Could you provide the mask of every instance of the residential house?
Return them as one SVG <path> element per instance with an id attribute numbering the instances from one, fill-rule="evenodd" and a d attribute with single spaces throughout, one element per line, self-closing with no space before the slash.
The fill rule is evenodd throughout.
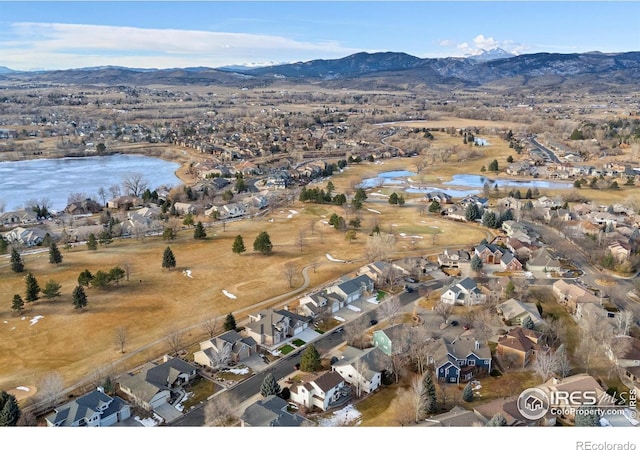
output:
<path id="1" fill-rule="evenodd" d="M 106 228 L 102 225 L 82 225 L 74 229 L 70 229 L 69 235 L 70 241 L 77 242 L 81 242 L 87 240 L 90 234 L 92 234 L 97 238 Z"/>
<path id="2" fill-rule="evenodd" d="M 304 315 L 314 318 L 318 317 L 325 311 L 335 313 L 344 306 L 344 301 L 341 297 L 334 293 L 327 292 L 326 289 L 322 291 L 306 295 L 299 300 L 299 312 Z"/>
<path id="3" fill-rule="evenodd" d="M 595 303 L 600 304 L 601 299 L 586 289 L 572 282 L 568 282 L 564 280 L 558 280 L 553 285 L 552 289 L 558 303 L 566 307 L 572 315 L 574 314 L 578 305 L 582 303 Z"/>
<path id="4" fill-rule="evenodd" d="M 449 218 L 453 220 L 460 221 L 466 221 L 466 213 L 465 208 L 457 205 L 451 205 L 444 210 L 445 215 Z"/>
<path id="5" fill-rule="evenodd" d="M 501 358 L 504 365 L 512 365 L 519 368 L 524 368 L 533 362 L 536 355 L 543 346 L 542 340 L 543 334 L 537 331 L 524 328 L 519 326 L 513 328 L 505 335 L 499 337 L 496 349 L 496 354 Z"/>
<path id="6" fill-rule="evenodd" d="M 614 338 L 611 344 L 607 349 L 607 354 L 612 361 L 619 367 L 627 378 L 638 388 L 640 388 L 640 339 L 634 337 L 621 335 Z"/>
<path id="7" fill-rule="evenodd" d="M 0 215 L 0 225 L 8 227 L 12 226 L 21 225 L 25 225 L 34 224 L 38 222 L 38 218 L 36 212 L 29 210 L 21 209 L 14 211 L 6 212 Z"/>
<path id="8" fill-rule="evenodd" d="M 247 213 L 247 208 L 245 204 L 241 203 L 231 203 L 226 205 L 218 206 L 214 206 L 204 212 L 207 216 L 217 215 L 220 220 L 230 219 L 243 216 Z"/>
<path id="9" fill-rule="evenodd" d="M 197 210 L 197 208 L 194 204 L 190 203 L 179 202 L 175 202 L 172 206 L 178 214 L 182 215 L 191 214 L 196 214 Z"/>
<path id="10" fill-rule="evenodd" d="M 480 244 L 474 248 L 474 254 L 480 258 L 484 264 L 500 264 L 502 257 L 505 253 L 505 249 L 493 244 Z"/>
<path id="11" fill-rule="evenodd" d="M 194 353 L 194 361 L 203 366 L 217 368 L 222 359 L 221 355 L 227 357 L 229 362 L 237 363 L 257 353 L 257 342 L 251 337 L 244 337 L 234 330 L 230 330 L 213 338 L 199 343 L 201 349 Z"/>
<path id="12" fill-rule="evenodd" d="M 290 389 L 290 400 L 304 406 L 309 410 L 315 407 L 323 411 L 326 411 L 334 407 L 342 405 L 348 401 L 351 397 L 351 390 L 342 376 L 338 373 L 334 371 L 328 371 L 309 381 L 293 385 Z"/>
<path id="13" fill-rule="evenodd" d="M 387 365 L 385 364 L 386 357 L 385 353 L 378 347 L 372 347 L 363 349 L 347 346 L 340 356 L 338 361 L 332 364 L 332 370 L 340 374 L 347 383 L 353 386 L 355 391 L 370 393 L 378 389 L 382 382 L 382 377 Z"/>
<path id="14" fill-rule="evenodd" d="M 441 267 L 448 268 L 460 268 L 462 264 L 466 264 L 470 262 L 470 256 L 468 252 L 463 250 L 457 250 L 445 249 L 442 254 L 438 254 L 438 263 Z"/>
<path id="15" fill-rule="evenodd" d="M 506 245 L 510 252 L 511 252 L 520 260 L 528 260 L 532 257 L 532 253 L 538 248 L 536 246 L 528 242 L 525 242 L 515 237 L 511 237 L 506 240 Z"/>
<path id="16" fill-rule="evenodd" d="M 631 247 L 629 244 L 619 240 L 616 240 L 608 245 L 608 249 L 611 253 L 616 262 L 619 264 L 629 260 L 631 253 Z"/>
<path id="17" fill-rule="evenodd" d="M 101 205 L 95 201 L 90 199 L 86 199 L 86 200 L 74 202 L 67 205 L 64 210 L 67 213 L 73 216 L 77 216 L 95 214 L 99 212 L 103 209 Z"/>
<path id="18" fill-rule="evenodd" d="M 175 358 L 165 355 L 161 364 L 148 363 L 138 372 L 134 374 L 125 374 L 118 382 L 120 389 L 138 406 L 150 411 L 163 407 L 171 402 L 173 391 L 193 381 L 196 376 L 197 368 L 179 358 Z"/>
<path id="19" fill-rule="evenodd" d="M 486 344 L 481 342 L 473 336 L 460 336 L 451 340 L 445 337 L 441 337 L 437 348 L 433 356 L 433 363 L 436 375 L 439 381 L 450 383 L 468 382 L 473 378 L 482 374 L 486 374 L 490 373 L 492 360 L 490 349 Z"/>
<path id="20" fill-rule="evenodd" d="M 45 417 L 46 425 L 52 427 L 81 427 L 85 426 L 90 427 L 106 427 L 125 420 L 131 416 L 130 406 L 124 401 L 117 397 L 112 397 L 104 393 L 103 388 L 99 388 L 62 405 L 55 408 L 53 412 Z"/>
<path id="21" fill-rule="evenodd" d="M 45 230 L 38 228 L 25 228 L 18 226 L 5 233 L 2 235 L 7 242 L 11 244 L 18 244 L 25 247 L 33 247 L 42 243 L 46 234 L 47 234 Z"/>
<path id="22" fill-rule="evenodd" d="M 513 298 L 501 303 L 496 306 L 497 312 L 501 319 L 508 325 L 522 325 L 524 320 L 529 317 L 534 325 L 534 328 L 538 328 L 542 326 L 544 322 L 535 304 L 520 301 Z"/>
<path id="23" fill-rule="evenodd" d="M 408 341 L 407 337 L 410 332 L 411 325 L 403 323 L 400 323 L 381 330 L 374 330 L 372 339 L 374 347 L 379 348 L 382 352 L 388 356 L 399 353 L 405 352 L 408 348 Z"/>
<path id="24" fill-rule="evenodd" d="M 506 420 L 506 426 L 551 426 L 555 425 L 555 418 L 550 412 L 542 418 L 537 420 L 531 420 L 521 415 L 518 405 L 518 398 L 515 396 L 504 398 L 499 398 L 475 407 L 474 412 L 484 426 L 489 421 L 497 414 L 501 414 Z"/>
<path id="25" fill-rule="evenodd" d="M 368 275 L 359 275 L 353 278 L 348 279 L 340 283 L 326 288 L 327 292 L 336 294 L 343 299 L 346 304 L 348 304 L 361 298 L 367 292 L 372 293 L 374 290 L 374 282 Z"/>
<path id="26" fill-rule="evenodd" d="M 474 412 L 465 409 L 459 406 L 454 406 L 450 411 L 427 418 L 422 425 L 429 427 L 474 427 L 483 425 L 481 421 Z"/>
<path id="27" fill-rule="evenodd" d="M 449 204 L 453 202 L 453 197 L 445 192 L 436 190 L 426 193 L 424 197 L 425 201 L 430 202 L 436 201 L 441 205 L 445 204 Z"/>
<path id="28" fill-rule="evenodd" d="M 276 346 L 282 342 L 308 328 L 312 318 L 300 315 L 284 310 L 264 310 L 254 314 L 249 314 L 250 322 L 246 327 L 245 330 L 249 337 L 253 338 L 258 345 L 262 345 L 268 347 Z"/>
<path id="29" fill-rule="evenodd" d="M 392 264 L 382 261 L 376 261 L 366 265 L 362 267 L 358 270 L 358 275 L 365 275 L 367 276 L 376 283 L 382 278 L 391 270 Z"/>
<path id="30" fill-rule="evenodd" d="M 122 209 L 127 210 L 142 204 L 142 199 L 137 197 L 129 196 L 120 196 L 107 201 L 107 207 L 113 209 Z"/>
<path id="31" fill-rule="evenodd" d="M 522 271 L 523 267 L 522 263 L 509 251 L 505 249 L 505 252 L 501 258 L 500 261 L 501 268 L 505 271 L 514 272 Z"/>
<path id="32" fill-rule="evenodd" d="M 518 231 L 522 232 L 526 234 L 529 232 L 526 226 L 519 222 L 512 220 L 507 220 L 502 223 L 501 228 L 508 236 L 513 236 L 514 233 Z"/>
<path id="33" fill-rule="evenodd" d="M 257 401 L 245 409 L 240 418 L 242 427 L 292 427 L 312 425 L 313 423 L 299 414 L 288 412 L 289 405 L 287 401 L 275 395 L 271 395 Z"/>
<path id="34" fill-rule="evenodd" d="M 541 247 L 541 248 L 533 252 L 530 258 L 526 263 L 526 269 L 530 271 L 547 272 L 560 272 L 562 269 L 560 261 L 547 247 Z"/>
<path id="35" fill-rule="evenodd" d="M 465 305 L 470 306 L 480 304 L 486 302 L 486 295 L 482 293 L 475 281 L 467 277 L 458 282 L 455 281 L 441 294 L 440 299 L 443 303 L 450 304 Z"/>

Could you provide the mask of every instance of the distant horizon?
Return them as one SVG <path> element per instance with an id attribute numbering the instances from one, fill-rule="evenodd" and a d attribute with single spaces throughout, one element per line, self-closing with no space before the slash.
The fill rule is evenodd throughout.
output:
<path id="1" fill-rule="evenodd" d="M 343 58 L 356 53 L 401 52 L 420 58 L 469 57 L 498 47 L 513 55 L 539 53 L 623 53 L 640 50 L 640 33 L 636 21 L 640 14 L 640 2 L 630 1 L 543 1 L 535 2 L 499 1 L 489 2 L 459 1 L 449 2 L 427 1 L 171 1 L 72 1 L 0 2 L 4 14 L 0 18 L 0 66 L 16 71 L 51 71 L 110 66 L 140 69 L 162 69 L 195 67 L 262 66 Z"/>
<path id="2" fill-rule="evenodd" d="M 137 71 L 187 70 L 204 69 L 212 69 L 216 70 L 225 69 L 230 70 L 236 68 L 248 69 L 266 67 L 272 67 L 300 63 L 305 63 L 318 60 L 337 60 L 349 57 L 359 53 L 375 54 L 388 53 L 406 54 L 410 56 L 418 57 L 405 52 L 388 52 L 384 51 L 376 52 L 368 52 L 358 52 L 343 56 L 329 59 L 327 58 L 321 58 L 309 60 L 275 63 L 260 65 L 262 64 L 232 64 L 224 66 L 187 66 L 165 67 L 161 68 L 155 67 L 133 67 L 109 64 L 97 66 L 75 67 L 56 69 L 43 69 L 21 70 L 14 69 L 6 66 L 0 65 L 0 69 L 7 69 L 13 72 L 21 73 L 30 72 L 36 73 L 41 72 L 83 70 L 93 70 L 106 69 L 110 68 Z M 614 55 L 640 52 L 640 50 L 636 51 L 632 50 L 625 52 L 605 52 L 597 51 L 573 52 L 566 53 L 558 52 L 545 52 L 525 53 L 518 55 L 512 55 L 501 57 L 495 59 L 506 59 L 521 56 L 537 54 L 556 54 L 560 55 L 581 54 L 591 54 Z M 468 55 L 466 56 L 456 56 L 432 58 L 419 58 L 422 59 L 445 59 L 449 58 L 464 59 L 473 59 L 479 55 Z"/>

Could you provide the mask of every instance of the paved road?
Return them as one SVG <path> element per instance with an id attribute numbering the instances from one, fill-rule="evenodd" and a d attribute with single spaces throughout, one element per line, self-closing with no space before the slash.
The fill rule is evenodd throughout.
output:
<path id="1" fill-rule="evenodd" d="M 552 150 L 545 147 L 536 140 L 535 137 L 533 137 L 529 139 L 530 144 L 532 145 L 541 151 L 547 154 L 552 162 L 560 163 L 559 159 Z"/>

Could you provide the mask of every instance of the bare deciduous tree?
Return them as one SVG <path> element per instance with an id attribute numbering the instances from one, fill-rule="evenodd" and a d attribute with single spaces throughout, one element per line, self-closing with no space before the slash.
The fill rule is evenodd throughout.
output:
<path id="1" fill-rule="evenodd" d="M 392 234 L 379 233 L 381 234 L 374 233 L 373 236 L 369 236 L 367 241 L 365 253 L 366 258 L 371 262 L 376 261 L 384 261 L 388 259 L 395 245 L 395 236 Z"/>
<path id="2" fill-rule="evenodd" d="M 180 330 L 174 330 L 168 334 L 165 338 L 166 343 L 168 344 L 170 349 L 174 354 L 178 354 L 178 353 L 183 347 L 183 341 L 184 333 Z"/>
<path id="3" fill-rule="evenodd" d="M 351 322 L 344 327 L 344 335 L 346 340 L 349 345 L 363 349 L 367 344 L 367 340 L 366 331 L 368 327 L 368 321 L 365 315 L 361 315 L 355 320 Z"/>
<path id="4" fill-rule="evenodd" d="M 284 264 L 282 271 L 283 275 L 287 280 L 289 284 L 289 287 L 292 288 L 293 286 L 293 279 L 295 278 L 297 271 L 295 264 L 291 262 L 288 262 Z"/>
<path id="5" fill-rule="evenodd" d="M 377 311 L 377 314 L 380 320 L 388 320 L 390 324 L 394 323 L 400 311 L 400 301 L 397 296 L 393 296 L 383 301 Z"/>
<path id="6" fill-rule="evenodd" d="M 232 343 L 226 342 L 221 349 L 219 348 L 215 351 L 211 352 L 210 356 L 212 363 L 212 368 L 219 369 L 224 366 L 230 361 L 232 352 Z"/>
<path id="7" fill-rule="evenodd" d="M 411 408 L 406 407 L 412 402 L 413 395 L 409 389 L 403 389 L 389 404 L 388 412 L 401 427 L 409 424 L 414 421 L 415 415 Z"/>
<path id="8" fill-rule="evenodd" d="M 204 410 L 205 419 L 205 423 L 209 426 L 219 427 L 232 425 L 237 419 L 235 415 L 234 402 L 229 395 L 220 394 L 222 395 L 217 395 L 208 400 Z"/>
<path id="9" fill-rule="evenodd" d="M 616 329 L 618 334 L 628 336 L 630 332 L 630 329 L 633 324 L 633 312 L 630 310 L 626 310 L 616 314 Z"/>
<path id="10" fill-rule="evenodd" d="M 125 175 L 122 182 L 122 185 L 126 193 L 135 197 L 140 197 L 147 188 L 148 186 L 148 182 L 142 173 L 134 172 Z"/>
<path id="11" fill-rule="evenodd" d="M 299 248 L 300 252 L 302 253 L 305 243 L 305 234 L 304 230 L 300 230 L 297 236 L 296 240 L 296 244 Z"/>
<path id="12" fill-rule="evenodd" d="M 64 380 L 62 376 L 59 372 L 52 372 L 45 375 L 41 380 L 38 393 L 42 400 L 51 407 L 57 406 L 60 398 L 64 389 Z"/>
<path id="13" fill-rule="evenodd" d="M 357 398 L 361 397 L 363 390 L 364 386 L 367 381 L 363 375 L 368 369 L 368 363 L 364 359 L 360 358 L 354 363 L 354 367 L 356 374 L 356 378 L 353 383 L 355 389 L 355 393 Z"/>
<path id="14" fill-rule="evenodd" d="M 123 326 L 118 326 L 115 331 L 115 341 L 121 353 L 125 353 L 125 350 L 124 350 L 127 339 L 127 332 L 125 327 Z"/>
<path id="15" fill-rule="evenodd" d="M 202 326 L 204 330 L 210 338 L 212 338 L 216 335 L 218 322 L 216 317 L 211 317 L 207 319 L 202 323 Z"/>
<path id="16" fill-rule="evenodd" d="M 545 382 L 553 375 L 557 372 L 559 367 L 558 360 L 555 354 L 549 349 L 545 349 L 547 350 L 542 350 L 536 353 L 536 356 L 532 366 L 533 371 L 541 377 Z"/>
<path id="17" fill-rule="evenodd" d="M 423 417 L 424 412 L 425 408 L 425 386 L 422 380 L 422 376 L 416 375 L 411 378 L 410 386 L 411 398 L 411 406 L 414 413 L 414 419 L 417 424 Z"/>
<path id="18" fill-rule="evenodd" d="M 441 316 L 445 323 L 448 323 L 449 318 L 453 312 L 454 308 L 453 304 L 446 303 L 442 301 L 439 301 L 434 307 L 434 311 L 440 316 Z"/>

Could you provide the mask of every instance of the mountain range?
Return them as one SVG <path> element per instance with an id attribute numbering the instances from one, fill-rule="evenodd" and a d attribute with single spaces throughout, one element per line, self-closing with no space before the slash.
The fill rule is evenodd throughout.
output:
<path id="1" fill-rule="evenodd" d="M 260 87 L 284 82 L 297 83 L 312 82 L 328 88 L 376 88 L 380 89 L 463 88 L 481 87 L 488 89 L 522 88 L 526 90 L 550 88 L 583 89 L 594 92 L 635 90 L 640 86 L 640 52 L 632 52 L 609 54 L 597 52 L 567 54 L 541 53 L 514 56 L 498 49 L 474 56 L 463 58 L 419 58 L 402 52 L 356 53 L 343 58 L 330 60 L 322 59 L 261 67 L 246 67 L 236 66 L 221 68 L 200 67 L 167 69 L 138 69 L 110 66 L 77 69 L 31 72 L 19 72 L 0 66 L 0 81 L 28 81 L 63 84 L 102 85 L 218 85 L 244 87 Z"/>

